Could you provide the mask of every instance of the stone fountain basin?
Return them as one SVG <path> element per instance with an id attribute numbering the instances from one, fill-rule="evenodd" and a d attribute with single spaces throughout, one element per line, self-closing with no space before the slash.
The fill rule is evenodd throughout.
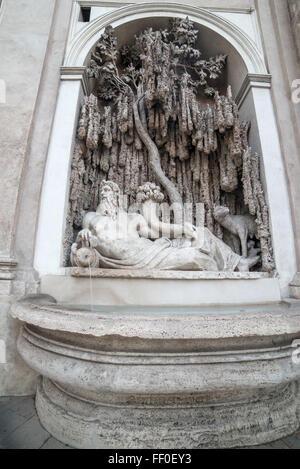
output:
<path id="1" fill-rule="evenodd" d="M 227 447 L 259 444 L 279 438 L 291 433 L 299 427 L 298 384 L 300 377 L 300 366 L 292 361 L 293 340 L 300 337 L 300 302 L 293 300 L 257 305 L 178 307 L 93 306 L 58 304 L 48 295 L 25 298 L 14 305 L 12 315 L 24 323 L 18 342 L 18 349 L 25 361 L 43 377 L 37 391 L 37 410 L 43 425 L 57 438 L 74 447 L 161 448 Z"/>

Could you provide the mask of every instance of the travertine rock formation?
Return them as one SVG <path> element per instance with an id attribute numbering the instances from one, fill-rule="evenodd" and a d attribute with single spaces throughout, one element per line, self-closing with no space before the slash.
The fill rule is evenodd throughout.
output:
<path id="1" fill-rule="evenodd" d="M 205 205 L 205 223 L 211 232 L 222 239 L 224 230 L 212 215 L 215 205 L 226 205 L 232 214 L 250 214 L 256 217 L 262 254 L 262 269 L 269 272 L 274 268 L 269 228 L 268 210 L 260 181 L 258 155 L 252 156 L 248 143 L 249 122 L 240 122 L 237 105 L 233 100 L 230 85 L 225 96 L 211 85 L 220 75 L 227 59 L 223 54 L 205 61 L 196 47 L 197 31 L 190 20 L 173 19 L 168 30 L 146 30 L 135 38 L 133 42 L 119 51 L 113 29 L 109 26 L 100 38 L 92 55 L 88 70 L 95 83 L 94 93 L 84 99 L 81 111 L 71 173 L 70 201 L 65 242 L 66 262 L 68 262 L 70 247 L 76 236 L 86 212 L 95 210 L 99 202 L 101 180 L 110 180 L 117 183 L 122 193 L 128 196 L 130 205 L 135 202 L 138 186 L 148 181 L 159 183 L 169 203 L 191 203 L 195 214 L 196 204 L 200 202 Z M 174 210 L 175 223 L 182 215 Z"/>

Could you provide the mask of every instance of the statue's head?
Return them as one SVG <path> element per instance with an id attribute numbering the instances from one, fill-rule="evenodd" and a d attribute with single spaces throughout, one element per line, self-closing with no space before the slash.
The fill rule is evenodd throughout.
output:
<path id="1" fill-rule="evenodd" d="M 142 203 L 149 200 L 152 200 L 153 202 L 160 203 L 164 200 L 164 196 L 159 186 L 158 186 L 154 183 L 147 182 L 138 188 L 137 193 L 137 201 L 138 203 Z"/>
<path id="2" fill-rule="evenodd" d="M 111 181 L 102 181 L 100 185 L 100 202 L 98 208 L 97 206 L 97 211 L 103 215 L 109 216 L 113 216 L 117 213 L 119 206 L 120 196 L 120 192 L 119 188 L 117 184 Z"/>

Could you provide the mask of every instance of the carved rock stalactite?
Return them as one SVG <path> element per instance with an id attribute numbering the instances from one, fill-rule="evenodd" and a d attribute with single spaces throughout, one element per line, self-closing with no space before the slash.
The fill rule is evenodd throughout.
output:
<path id="1" fill-rule="evenodd" d="M 237 105 L 233 100 L 230 85 L 225 96 L 208 84 L 220 75 L 226 59 L 223 55 L 202 61 L 200 51 L 195 47 L 197 32 L 190 21 L 186 20 L 171 20 L 169 31 L 157 31 L 147 30 L 135 38 L 135 42 L 119 51 L 112 27 L 108 27 L 98 43 L 90 61 L 89 74 L 95 78 L 96 84 L 93 94 L 85 98 L 82 105 L 71 172 L 70 200 L 65 241 L 65 261 L 68 262 L 70 248 L 86 212 L 95 210 L 99 202 L 99 188 L 102 180 L 108 179 L 117 183 L 122 193 L 128 196 L 128 204 L 134 204 L 138 186 L 150 180 L 160 185 L 167 201 L 192 204 L 193 218 L 196 223 L 197 203 L 203 203 L 205 208 L 205 225 L 218 237 L 223 238 L 224 231 L 213 215 L 215 205 L 226 205 L 232 215 L 249 213 L 256 218 L 262 258 L 262 270 L 270 271 L 274 268 L 269 227 L 269 216 L 260 179 L 258 155 L 252 156 L 248 143 L 249 122 L 240 122 Z"/>
<path id="2" fill-rule="evenodd" d="M 256 217 L 256 221 L 258 233 L 258 237 L 260 241 L 261 247 L 262 264 L 265 271 L 272 271 L 274 268 L 273 253 L 269 225 L 269 215 L 268 208 L 266 203 L 262 186 L 260 181 L 259 160 L 259 156 L 256 154 L 251 156 L 251 149 L 247 148 L 243 155 L 243 178 L 242 176 L 244 191 L 243 189 L 245 205 L 248 206 L 250 214 Z"/>

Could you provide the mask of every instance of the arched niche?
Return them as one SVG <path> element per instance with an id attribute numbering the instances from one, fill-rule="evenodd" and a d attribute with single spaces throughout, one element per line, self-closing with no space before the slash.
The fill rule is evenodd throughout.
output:
<path id="1" fill-rule="evenodd" d="M 263 74 L 267 71 L 262 53 L 250 37 L 234 24 L 205 9 L 176 3 L 163 3 L 155 2 L 150 4 L 146 3 L 130 5 L 108 13 L 94 20 L 86 27 L 75 35 L 68 47 L 64 63 L 64 66 L 70 67 L 80 67 L 84 65 L 99 36 L 107 25 L 111 24 L 115 29 L 123 25 L 133 24 L 137 20 L 150 22 L 155 18 L 164 21 L 168 18 L 174 17 L 183 18 L 187 16 L 197 25 L 205 27 L 221 37 L 223 41 L 226 40 L 240 56 L 244 60 L 248 73 L 254 73 Z"/>
<path id="2" fill-rule="evenodd" d="M 154 3 L 127 6 L 96 19 L 76 35 L 68 47 L 62 71 L 62 78 L 49 150 L 42 195 L 35 256 L 35 267 L 41 276 L 48 275 L 65 275 L 62 260 L 64 230 L 68 200 L 70 167 L 80 104 L 83 96 L 89 92 L 89 84 L 85 75 L 85 67 L 98 39 L 107 24 L 111 24 L 116 31 L 121 44 L 128 42 L 135 33 L 148 26 L 156 28 L 167 24 L 168 18 L 188 16 L 199 28 L 199 44 L 204 58 L 225 52 L 228 56 L 227 72 L 223 78 L 223 87 L 230 83 L 239 106 L 241 118 L 252 121 L 250 141 L 254 151 L 258 151 L 262 156 L 262 171 L 266 195 L 269 205 L 275 260 L 279 277 L 282 295 L 286 294 L 288 285 L 296 270 L 295 262 L 293 233 L 286 180 L 270 91 L 271 83 L 262 54 L 252 40 L 236 26 L 206 10 L 175 4 Z"/>

